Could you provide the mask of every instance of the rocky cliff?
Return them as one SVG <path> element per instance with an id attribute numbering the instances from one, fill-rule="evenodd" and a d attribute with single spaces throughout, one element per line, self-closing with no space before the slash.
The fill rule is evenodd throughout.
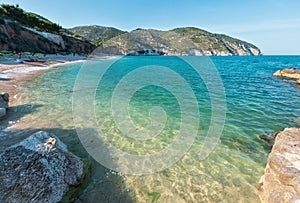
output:
<path id="1" fill-rule="evenodd" d="M 37 14 L 27 12 L 17 6 L 2 4 L 0 7 L 0 50 L 11 51 L 23 51 L 37 53 L 65 53 L 70 52 L 83 54 L 87 54 L 92 52 L 96 47 L 88 41 L 83 39 L 78 39 L 74 36 L 62 32 L 62 27 Z"/>
<path id="2" fill-rule="evenodd" d="M 269 155 L 265 173 L 261 178 L 259 186 L 259 195 L 261 202 L 266 203 L 282 203 L 286 202 L 293 203 L 300 202 L 300 129 L 296 128 L 286 128 L 281 132 L 277 134 L 275 139 L 275 143 L 270 154 Z"/>
<path id="3" fill-rule="evenodd" d="M 0 26 L 0 50 L 15 51 L 24 51 L 36 53 L 59 53 L 70 52 L 83 54 L 87 54 L 92 52 L 96 47 L 89 42 L 80 40 L 66 35 L 60 35 L 64 43 L 59 44 L 52 41 L 42 35 L 36 33 L 29 30 L 25 28 L 20 24 L 15 22 L 3 22 Z"/>
<path id="4" fill-rule="evenodd" d="M 123 54 L 138 52 L 142 50 L 149 50 L 157 52 L 162 52 L 166 55 L 201 55 L 212 56 L 210 55 L 218 56 L 241 55 L 261 55 L 261 51 L 255 46 L 251 44 L 225 35 L 215 34 L 197 28 L 190 27 L 186 28 L 177 28 L 172 30 L 166 31 L 138 29 L 130 32 L 119 35 L 108 40 L 103 43 L 103 48 L 114 47 L 118 48 L 120 53 Z"/>

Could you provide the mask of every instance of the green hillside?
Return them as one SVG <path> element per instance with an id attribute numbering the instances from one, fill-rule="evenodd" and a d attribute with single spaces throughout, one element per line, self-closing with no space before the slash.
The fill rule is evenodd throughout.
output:
<path id="1" fill-rule="evenodd" d="M 112 27 L 107 27 L 95 25 L 90 25 L 92 26 L 80 26 L 68 29 L 67 30 L 72 33 L 73 33 L 77 36 L 79 36 L 84 38 L 88 40 L 92 43 L 96 45 L 99 45 L 104 41 L 121 34 L 125 32 Z"/>
<path id="2" fill-rule="evenodd" d="M 204 30 L 192 27 L 188 27 L 184 28 L 178 28 L 167 31 L 162 31 L 150 29 L 137 29 L 130 32 L 115 37 L 108 40 L 103 43 L 103 47 L 118 47 L 120 53 L 125 54 L 129 52 L 148 49 L 161 51 L 168 55 L 260 55 L 261 51 L 254 45 L 247 42 L 224 35 L 211 33 Z"/>
<path id="3" fill-rule="evenodd" d="M 37 14 L 27 12 L 22 9 L 17 5 L 12 5 L 2 4 L 0 7 L 0 50 L 5 51 L 10 51 L 14 52 L 19 51 L 23 52 L 44 53 L 71 53 L 88 54 L 92 52 L 96 47 L 88 41 L 79 37 L 75 37 L 73 33 L 64 33 L 64 29 L 56 23 L 52 22 L 45 18 Z M 32 28 L 40 32 L 37 32 L 27 28 Z M 48 33 L 52 33 L 52 37 L 49 37 Z M 47 32 L 47 33 L 39 33 L 41 32 Z"/>
<path id="4" fill-rule="evenodd" d="M 62 27 L 57 24 L 52 22 L 45 18 L 33 13 L 27 12 L 26 12 L 17 5 L 16 6 L 12 5 L 2 4 L 0 8 L 0 16 L 13 20 L 17 21 L 23 25 L 28 27 L 38 29 L 36 30 L 43 31 L 58 34 L 62 28 Z"/>
<path id="5" fill-rule="evenodd" d="M 139 28 L 130 32 L 126 32 L 112 27 L 107 27 L 95 25 L 87 26 L 81 26 L 68 29 L 63 28 L 57 24 L 37 14 L 26 12 L 17 5 L 12 5 L 2 4 L 0 8 L 0 48 L 4 50 L 20 50 L 47 53 L 64 52 L 89 53 L 99 46 L 110 53 L 137 55 L 154 52 L 167 55 L 219 55 L 223 56 L 234 55 L 261 55 L 261 51 L 254 45 L 250 43 L 221 34 L 217 34 L 193 27 L 177 28 L 166 31 Z M 47 39 L 42 34 L 31 32 L 27 27 L 35 29 L 39 31 L 52 33 L 62 36 L 59 42 Z"/>

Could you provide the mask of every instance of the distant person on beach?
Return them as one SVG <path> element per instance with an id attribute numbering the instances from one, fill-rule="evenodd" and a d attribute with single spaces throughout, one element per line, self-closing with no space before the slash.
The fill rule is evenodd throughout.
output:
<path id="1" fill-rule="evenodd" d="M 20 52 L 16 52 L 18 53 L 17 56 L 18 54 L 17 62 L 19 63 L 23 63 L 21 57 L 22 59 L 22 54 Z"/>

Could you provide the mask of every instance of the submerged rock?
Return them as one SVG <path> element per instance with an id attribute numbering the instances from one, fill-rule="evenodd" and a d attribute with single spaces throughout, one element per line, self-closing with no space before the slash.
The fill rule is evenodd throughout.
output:
<path id="1" fill-rule="evenodd" d="M 277 132 L 262 134 L 263 135 L 259 135 L 259 138 L 263 141 L 272 145 L 274 144 L 276 136 L 281 132 L 283 131 L 277 131 Z"/>
<path id="2" fill-rule="evenodd" d="M 9 99 L 9 94 L 7 93 L 1 93 L 0 96 L 0 108 L 5 108 L 6 110 L 9 106 L 8 107 Z"/>
<path id="3" fill-rule="evenodd" d="M 0 154 L 0 202 L 44 202 L 51 203 L 60 201 L 71 185 L 75 185 L 83 172 L 83 162 L 77 157 L 69 152 L 68 153 L 67 147 L 54 135 L 41 131 L 32 135 L 23 141 L 8 148 Z"/>
<path id="4" fill-rule="evenodd" d="M 281 70 L 279 70 L 272 75 L 274 76 L 281 77 L 285 77 L 295 79 L 297 79 L 297 82 L 300 78 L 300 70 L 295 69 L 297 68 L 291 67 L 293 68 L 288 68 Z"/>
<path id="5" fill-rule="evenodd" d="M 268 158 L 267 167 L 266 165 L 265 174 L 261 178 L 259 185 L 259 195 L 261 202 L 265 203 L 284 202 L 300 202 L 300 129 L 296 128 L 286 128 L 281 132 L 277 134 L 273 148 Z"/>
<path id="6" fill-rule="evenodd" d="M 260 139 L 270 144 L 274 144 L 275 139 L 275 135 L 271 133 L 267 134 L 263 134 L 259 136 Z"/>

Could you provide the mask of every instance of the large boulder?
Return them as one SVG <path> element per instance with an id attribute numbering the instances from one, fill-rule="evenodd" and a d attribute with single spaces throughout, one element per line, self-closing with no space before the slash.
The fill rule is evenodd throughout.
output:
<path id="1" fill-rule="evenodd" d="M 289 78 L 296 79 L 300 78 L 300 70 L 295 69 L 297 68 L 291 67 L 293 68 L 288 68 L 281 70 L 279 70 L 272 75 L 274 76 L 281 77 L 285 77 Z"/>
<path id="2" fill-rule="evenodd" d="M 281 132 L 277 134 L 271 153 L 269 155 L 265 173 L 261 178 L 259 185 L 259 195 L 261 202 L 266 203 L 270 203 L 279 202 L 277 203 L 289 202 L 293 203 L 300 202 L 300 129 L 296 128 L 286 128 Z"/>
<path id="3" fill-rule="evenodd" d="M 9 94 L 7 93 L 1 93 L 0 96 L 0 108 L 5 108 L 6 110 L 9 106 L 8 107 L 9 99 Z"/>
<path id="4" fill-rule="evenodd" d="M 69 186 L 75 185 L 83 174 L 83 162 L 77 157 L 69 152 L 68 151 L 66 146 L 55 135 L 41 131 L 32 135 L 23 141 L 8 148 L 0 154 L 0 202 L 43 202 L 47 203 L 58 202 L 62 199 L 63 195 L 69 190 Z"/>

